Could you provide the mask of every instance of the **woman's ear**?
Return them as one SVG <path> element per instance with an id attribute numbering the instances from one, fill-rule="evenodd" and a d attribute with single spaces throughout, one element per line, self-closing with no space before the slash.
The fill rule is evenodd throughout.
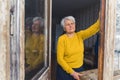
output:
<path id="1" fill-rule="evenodd" d="M 63 27 L 63 30 L 66 31 L 65 27 Z"/>

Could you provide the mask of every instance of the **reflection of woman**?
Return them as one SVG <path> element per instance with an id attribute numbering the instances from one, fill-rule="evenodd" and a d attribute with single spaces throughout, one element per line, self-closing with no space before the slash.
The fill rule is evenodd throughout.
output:
<path id="1" fill-rule="evenodd" d="M 83 60 L 84 54 L 83 56 L 84 50 L 84 46 L 83 41 L 98 32 L 99 28 L 99 20 L 89 28 L 85 30 L 82 30 L 78 32 L 75 32 L 75 21 L 74 17 L 70 16 L 63 18 L 61 22 L 62 25 L 64 30 L 66 33 L 60 36 L 58 40 L 57 49 L 57 60 L 58 64 L 57 71 L 57 80 L 81 80 L 78 78 L 82 75 L 77 72 L 80 72 L 82 70 Z"/>
<path id="2" fill-rule="evenodd" d="M 29 41 L 30 36 L 31 38 L 32 33 L 31 29 L 32 25 L 32 17 L 28 17 L 26 20 L 25 25 L 25 43 L 28 39 Z"/>
<path id="3" fill-rule="evenodd" d="M 32 34 L 28 41 L 26 43 L 26 50 L 25 48 L 26 56 L 26 62 L 27 66 L 26 67 L 26 72 L 28 72 L 32 70 L 37 68 L 39 65 L 43 63 L 44 58 L 43 53 L 44 55 L 44 36 L 42 32 L 41 34 L 41 30 L 43 27 L 43 23 L 41 18 L 39 17 L 35 17 L 33 20 L 32 30 Z"/>

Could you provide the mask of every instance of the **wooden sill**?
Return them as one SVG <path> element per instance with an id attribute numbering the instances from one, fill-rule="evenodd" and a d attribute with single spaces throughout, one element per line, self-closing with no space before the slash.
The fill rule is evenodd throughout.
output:
<path id="1" fill-rule="evenodd" d="M 94 69 L 90 70 L 86 70 L 88 71 L 79 72 L 83 74 L 84 75 L 80 77 L 80 80 L 98 80 L 98 69 Z"/>

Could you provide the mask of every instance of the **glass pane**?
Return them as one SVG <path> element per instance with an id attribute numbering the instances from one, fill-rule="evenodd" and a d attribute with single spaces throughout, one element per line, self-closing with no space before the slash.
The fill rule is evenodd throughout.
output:
<path id="1" fill-rule="evenodd" d="M 25 80 L 30 80 L 39 72 L 43 69 L 45 65 L 44 66 L 45 62 L 45 27 L 44 29 L 45 25 L 44 27 L 45 14 L 44 11 L 45 13 L 45 7 L 44 9 L 45 4 L 45 0 L 25 0 Z"/>
<path id="2" fill-rule="evenodd" d="M 120 68 L 120 0 L 117 0 L 116 5 L 117 3 L 116 10 L 116 28 L 115 41 L 115 51 L 114 64 L 114 68 L 115 74 L 113 75 L 118 75 L 119 74 L 120 76 L 120 70 L 119 72 Z"/>

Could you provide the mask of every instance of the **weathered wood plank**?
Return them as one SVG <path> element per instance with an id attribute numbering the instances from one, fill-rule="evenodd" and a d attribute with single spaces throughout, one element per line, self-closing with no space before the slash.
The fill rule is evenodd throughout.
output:
<path id="1" fill-rule="evenodd" d="M 105 25 L 105 4 L 106 0 L 101 0 L 101 5 L 100 16 L 99 14 L 100 18 L 100 42 L 98 56 L 99 56 L 98 61 L 98 76 L 99 74 L 98 79 L 99 80 L 103 80 L 103 68 L 104 54 L 104 37 L 105 33 L 104 29 Z"/>
<path id="2" fill-rule="evenodd" d="M 103 76 L 103 80 L 113 80 L 113 75 L 114 69 L 113 71 L 114 67 L 113 69 L 114 60 L 113 58 L 114 56 L 114 41 L 115 31 L 116 21 L 115 23 L 116 19 L 115 17 L 116 13 L 115 15 L 116 3 L 115 5 L 116 0 L 112 1 L 114 0 L 106 0 L 106 9 L 105 14 L 106 12 L 105 17 L 105 34 L 104 49 L 104 63 Z"/>
<path id="3" fill-rule="evenodd" d="M 83 74 L 84 75 L 80 77 L 80 80 L 98 80 L 98 69 L 92 69 L 94 70 L 89 70 L 81 72 L 79 72 Z"/>
<path id="4" fill-rule="evenodd" d="M 25 6 L 22 5 L 25 5 L 25 0 L 20 0 L 20 9 L 19 7 L 20 13 L 20 79 L 18 80 L 24 80 L 25 74 L 25 66 L 24 65 L 25 61 L 24 48 L 25 44 L 24 37 L 25 34 L 24 33 L 25 28 L 24 30 L 24 23 L 25 13 L 24 15 L 25 11 Z"/>
<path id="5" fill-rule="evenodd" d="M 0 0 L 0 80 L 9 80 L 10 78 L 9 74 L 10 76 L 10 70 L 9 65 L 10 61 L 9 58 L 10 60 L 9 55 L 9 42 L 10 44 L 9 39 L 9 24 L 10 20 L 9 22 L 10 18 L 9 20 L 10 11 L 9 13 L 9 8 L 10 4 L 9 6 L 9 0 Z"/>
<path id="6" fill-rule="evenodd" d="M 24 0 L 17 0 L 19 1 L 14 0 L 10 0 L 11 8 L 11 13 L 10 18 L 11 16 L 11 24 L 10 26 L 11 28 L 10 37 L 11 35 L 10 40 L 10 80 L 24 80 Z"/>
<path id="7" fill-rule="evenodd" d="M 17 40 L 18 35 L 15 33 L 19 32 L 17 31 L 18 27 L 18 22 L 17 18 L 19 15 L 18 10 L 17 12 L 18 8 L 17 5 L 20 6 L 16 3 L 18 2 L 14 0 L 9 0 L 11 1 L 10 4 L 11 4 L 10 7 L 11 14 L 10 15 L 10 19 L 11 17 L 10 22 L 11 22 L 10 29 L 11 27 L 10 32 L 10 80 L 18 80 L 19 78 L 19 68 L 16 67 L 19 67 L 19 51 L 18 53 L 19 49 L 19 45 L 16 44 L 18 43 Z"/>

